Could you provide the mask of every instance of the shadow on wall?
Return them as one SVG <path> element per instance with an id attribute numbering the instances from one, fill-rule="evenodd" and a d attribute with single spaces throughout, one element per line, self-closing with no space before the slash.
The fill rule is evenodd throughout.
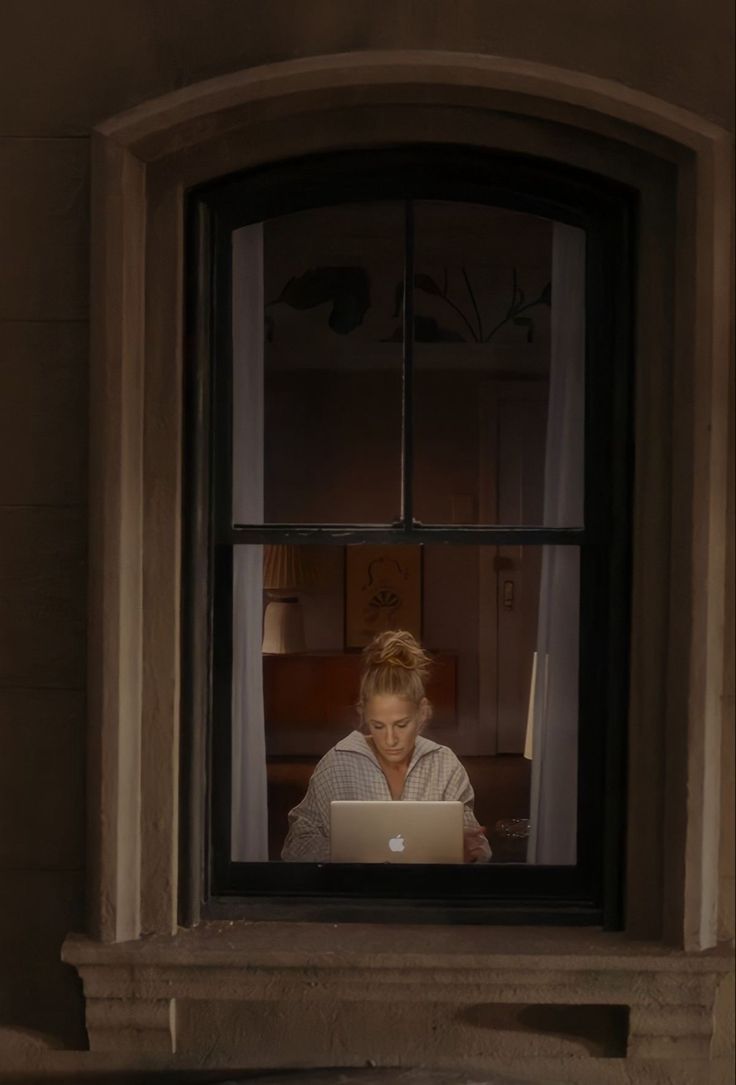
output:
<path id="1" fill-rule="evenodd" d="M 62 1048 L 87 1049 L 87 1041 L 84 1023 L 84 1004 L 82 984 L 74 968 L 60 961 L 60 947 L 69 930 L 83 930 L 83 881 L 81 873 L 66 871 L 44 872 L 27 871 L 22 874 L 4 874 L 0 894 L 2 909 L 2 930 L 0 938 L 0 1081 L 5 1056 L 18 1049 L 28 1052 Z"/>
<path id="2" fill-rule="evenodd" d="M 467 1007 L 459 1012 L 458 1020 L 480 1029 L 528 1034 L 532 1043 L 537 1037 L 547 1037 L 576 1042 L 581 1048 L 581 1053 L 604 1058 L 621 1058 L 626 1057 L 629 1022 L 629 1007 L 624 1005 L 559 1005 L 484 1004 Z"/>
<path id="3" fill-rule="evenodd" d="M 57 1085 L 163 1085 L 277 1085 L 525 1085 L 521 1080 L 491 1071 L 484 1072 L 482 1076 L 461 1071 L 368 1066 L 364 1068 L 339 1067 L 322 1069 L 236 1072 L 224 1077 L 220 1071 L 171 1071 L 134 1073 L 128 1072 L 112 1073 L 80 1072 L 73 1077 L 53 1078 Z M 11 1079 L 18 1085 L 35 1085 L 37 1077 L 25 1075 Z M 0 1082 L 4 1078 L 0 1070 Z"/>

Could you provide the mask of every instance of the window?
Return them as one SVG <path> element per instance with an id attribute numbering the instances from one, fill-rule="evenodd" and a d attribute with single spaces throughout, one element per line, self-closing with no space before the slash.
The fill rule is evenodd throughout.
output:
<path id="1" fill-rule="evenodd" d="M 185 727 L 200 727 L 211 751 L 207 843 L 207 894 L 216 903 L 239 897 L 373 902 L 403 898 L 465 914 L 619 923 L 625 718 L 629 523 L 630 210 L 628 193 L 597 178 L 526 159 L 449 148 L 420 147 L 314 158 L 267 168 L 194 191 L 190 196 L 190 340 L 187 579 Z M 482 866 L 447 868 L 278 862 L 286 807 L 299 799 L 315 760 L 350 728 L 359 646 L 382 624 L 410 626 L 436 655 L 433 738 L 454 748 L 467 767 L 494 850 L 494 862 Z M 510 780 L 508 807 L 500 806 L 502 762 Z"/>

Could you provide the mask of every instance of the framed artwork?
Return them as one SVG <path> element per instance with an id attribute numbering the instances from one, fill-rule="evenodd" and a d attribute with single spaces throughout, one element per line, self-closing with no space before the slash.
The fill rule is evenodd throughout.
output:
<path id="1" fill-rule="evenodd" d="M 422 549 L 420 545 L 355 545 L 346 547 L 345 606 L 345 648 L 363 648 L 379 632 L 392 629 L 405 629 L 421 640 L 422 612 Z"/>

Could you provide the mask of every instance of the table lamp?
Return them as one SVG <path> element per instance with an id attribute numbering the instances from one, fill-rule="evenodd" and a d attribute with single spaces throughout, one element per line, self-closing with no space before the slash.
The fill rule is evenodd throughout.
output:
<path id="1" fill-rule="evenodd" d="M 264 614 L 262 651 L 265 655 L 306 652 L 304 629 L 303 608 L 298 596 L 299 591 L 314 585 L 316 578 L 311 560 L 304 555 L 302 546 L 284 545 L 264 545 L 264 586 L 268 599 Z"/>

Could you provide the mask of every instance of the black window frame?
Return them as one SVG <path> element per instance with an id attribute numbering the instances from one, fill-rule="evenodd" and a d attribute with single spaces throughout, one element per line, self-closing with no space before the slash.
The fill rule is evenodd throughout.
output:
<path id="1" fill-rule="evenodd" d="M 310 156 L 269 165 L 194 188 L 186 196 L 185 450 L 183 488 L 182 753 L 181 774 L 180 919 L 185 925 L 206 917 L 235 916 L 346 920 L 385 917 L 394 921 L 588 923 L 616 929 L 622 925 L 633 438 L 633 306 L 636 199 L 633 190 L 594 174 L 533 157 L 458 146 L 425 144 Z M 508 544 L 580 546 L 580 644 L 578 812 L 578 865 L 554 867 L 494 864 L 458 868 L 284 863 L 233 863 L 230 859 L 230 646 L 233 546 L 245 543 L 319 542 Z M 457 200 L 535 214 L 583 228 L 586 233 L 585 524 L 578 528 L 422 525 L 413 519 L 411 437 L 412 369 L 413 290 L 405 288 L 403 482 L 402 519 L 391 525 L 233 525 L 230 513 L 232 428 L 231 235 L 239 227 L 291 212 L 352 202 L 401 199 L 407 208 L 406 237 L 412 238 L 412 200 Z M 413 284 L 413 240 L 408 240 L 404 284 Z"/>

